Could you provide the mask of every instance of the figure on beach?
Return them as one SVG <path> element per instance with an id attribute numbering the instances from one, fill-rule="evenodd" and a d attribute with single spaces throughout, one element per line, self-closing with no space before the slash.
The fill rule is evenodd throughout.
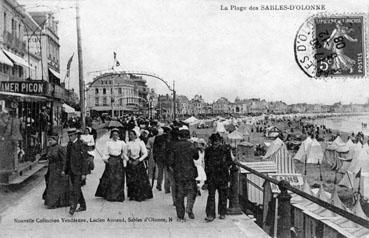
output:
<path id="1" fill-rule="evenodd" d="M 352 38 L 349 34 L 354 31 L 354 29 L 347 27 L 343 25 L 342 21 L 338 20 L 336 24 L 336 28 L 333 31 L 331 35 L 324 43 L 324 47 L 328 50 L 332 51 L 332 55 L 336 55 L 333 58 L 333 62 L 332 69 L 335 70 L 335 73 L 342 73 L 342 71 L 346 71 L 353 74 L 354 66 L 356 62 L 345 54 L 344 49 L 347 47 L 345 43 L 345 39 L 351 42 L 358 42 L 358 39 Z"/>

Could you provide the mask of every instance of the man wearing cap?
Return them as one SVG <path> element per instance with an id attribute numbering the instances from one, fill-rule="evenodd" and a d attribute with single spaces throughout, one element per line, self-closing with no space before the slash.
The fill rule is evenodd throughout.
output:
<path id="1" fill-rule="evenodd" d="M 197 192 L 196 184 L 197 170 L 193 160 L 198 160 L 198 152 L 194 145 L 188 140 L 190 137 L 190 133 L 187 126 L 182 126 L 178 132 L 178 141 L 173 142 L 169 156 L 168 160 L 170 168 L 173 170 L 174 179 L 175 183 L 175 203 L 177 215 L 179 221 L 184 221 L 185 212 L 187 212 L 190 219 L 195 219 L 192 209 L 196 198 L 196 190 Z M 187 205 L 186 210 L 184 204 L 184 199 L 187 195 Z"/>
<path id="2" fill-rule="evenodd" d="M 67 146 L 67 150 L 66 163 L 64 169 L 65 174 L 69 175 L 72 185 L 72 189 L 70 199 L 71 204 L 69 213 L 72 215 L 76 212 L 85 211 L 86 209 L 86 203 L 82 192 L 81 187 L 85 182 L 88 171 L 88 165 L 87 160 L 88 158 L 87 149 L 83 142 L 79 139 L 77 133 L 81 133 L 75 129 L 68 130 L 69 142 Z M 78 204 L 81 206 L 76 210 Z"/>
<path id="3" fill-rule="evenodd" d="M 230 179 L 229 168 L 232 164 L 231 149 L 229 146 L 222 144 L 222 137 L 218 134 L 220 133 L 216 133 L 211 135 L 209 139 L 211 143 L 210 147 L 206 148 L 205 153 L 205 170 L 207 179 L 208 189 L 208 196 L 206 208 L 206 216 L 205 220 L 209 222 L 213 221 L 215 218 L 215 193 L 217 189 L 219 196 L 218 207 L 218 213 L 220 219 L 225 219 L 227 203 L 227 197 L 228 183 Z"/>

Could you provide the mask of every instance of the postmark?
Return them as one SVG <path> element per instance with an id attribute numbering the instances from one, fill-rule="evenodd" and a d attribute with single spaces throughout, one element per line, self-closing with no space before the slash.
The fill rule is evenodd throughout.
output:
<path id="1" fill-rule="evenodd" d="M 355 77 L 364 77 L 367 75 L 366 40 L 366 18 L 364 14 L 348 14 L 346 15 L 316 15 L 311 17 L 304 22 L 298 30 L 295 39 L 294 49 L 296 61 L 303 72 L 310 77 L 316 78 Z"/>

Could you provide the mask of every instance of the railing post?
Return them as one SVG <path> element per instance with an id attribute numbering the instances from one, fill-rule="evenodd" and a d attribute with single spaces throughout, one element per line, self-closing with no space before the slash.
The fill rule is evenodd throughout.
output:
<path id="1" fill-rule="evenodd" d="M 279 217 L 282 219 L 278 219 L 278 227 L 280 231 L 277 233 L 278 237 L 289 238 L 291 237 L 291 230 L 290 232 L 291 224 L 291 206 L 290 202 L 291 196 L 288 192 L 286 186 L 286 185 L 289 186 L 290 185 L 288 181 L 283 180 L 278 183 L 279 188 L 281 192 L 277 197 L 279 201 L 279 208 L 275 208 L 278 209 Z"/>
<path id="2" fill-rule="evenodd" d="M 229 215 L 238 215 L 242 214 L 242 211 L 240 207 L 239 200 L 239 170 L 238 166 L 235 165 L 237 164 L 233 164 L 231 167 L 230 172 L 231 181 L 230 182 L 230 187 L 229 206 L 227 213 Z"/>

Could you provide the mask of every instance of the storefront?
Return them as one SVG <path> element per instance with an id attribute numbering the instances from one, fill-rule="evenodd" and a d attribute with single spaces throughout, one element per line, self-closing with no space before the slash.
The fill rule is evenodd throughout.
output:
<path id="1" fill-rule="evenodd" d="M 63 89 L 55 85 L 40 81 L 8 81 L 0 83 L 0 183 L 6 184 L 19 182 L 30 173 L 30 170 L 40 167 L 38 161 L 46 148 L 47 137 L 52 131 L 60 133 L 62 129 L 60 125 L 62 108 Z"/>

